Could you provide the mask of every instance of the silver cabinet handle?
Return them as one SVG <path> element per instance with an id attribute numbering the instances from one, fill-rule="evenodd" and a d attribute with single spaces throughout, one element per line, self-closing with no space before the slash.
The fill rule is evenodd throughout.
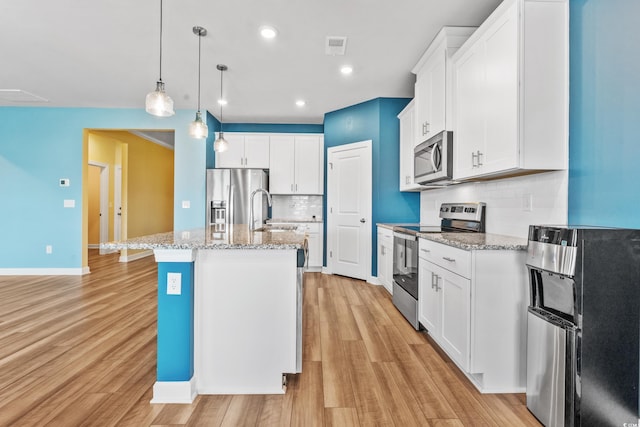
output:
<path id="1" fill-rule="evenodd" d="M 437 292 L 437 278 L 438 276 L 434 273 L 432 271 L 431 276 L 431 285 L 432 289 L 436 289 Z"/>
<path id="2" fill-rule="evenodd" d="M 443 257 L 443 259 L 449 262 L 455 262 L 455 259 L 447 257 Z"/>
<path id="3" fill-rule="evenodd" d="M 431 253 L 429 252 L 431 251 L 423 248 L 419 250 L 426 253 Z"/>
<path id="4" fill-rule="evenodd" d="M 476 163 L 476 154 L 473 152 L 471 153 L 472 157 L 472 168 L 475 168 L 479 166 Z"/>
<path id="5" fill-rule="evenodd" d="M 298 184 L 295 184 L 295 190 L 297 193 L 298 189 Z"/>
<path id="6" fill-rule="evenodd" d="M 482 154 L 478 149 L 477 153 L 477 157 L 478 167 L 482 166 L 484 164 L 481 161 L 481 156 L 483 156 L 483 152 Z"/>

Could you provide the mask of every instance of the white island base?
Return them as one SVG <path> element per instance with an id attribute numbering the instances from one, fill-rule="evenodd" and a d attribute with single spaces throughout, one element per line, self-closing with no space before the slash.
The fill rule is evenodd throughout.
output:
<path id="1" fill-rule="evenodd" d="M 297 265 L 297 249 L 274 249 L 199 249 L 196 254 L 194 300 L 194 377 L 198 394 L 284 394 L 284 373 L 296 373 Z"/>

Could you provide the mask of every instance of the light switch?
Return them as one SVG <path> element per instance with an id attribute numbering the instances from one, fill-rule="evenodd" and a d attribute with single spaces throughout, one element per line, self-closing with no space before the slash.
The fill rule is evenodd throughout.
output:
<path id="1" fill-rule="evenodd" d="M 183 200 L 182 203 L 182 208 L 186 209 L 190 208 L 190 201 L 188 200 Z"/>
<path id="2" fill-rule="evenodd" d="M 181 295 L 181 273 L 169 272 L 167 275 L 167 295 Z"/>
<path id="3" fill-rule="evenodd" d="M 67 208 L 74 208 L 75 206 L 75 200 L 73 199 L 65 199 L 64 202 L 64 207 Z"/>

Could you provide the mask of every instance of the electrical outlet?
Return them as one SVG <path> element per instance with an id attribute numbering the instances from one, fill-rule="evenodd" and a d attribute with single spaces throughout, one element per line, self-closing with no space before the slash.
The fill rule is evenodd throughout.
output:
<path id="1" fill-rule="evenodd" d="M 167 295 L 181 295 L 181 273 L 169 272 L 167 275 Z"/>
<path id="2" fill-rule="evenodd" d="M 46 246 L 45 250 L 46 254 L 52 254 L 52 245 L 46 245 Z"/>
<path id="3" fill-rule="evenodd" d="M 531 212 L 532 210 L 533 199 L 532 194 L 523 194 L 522 205 L 522 207 L 523 211 L 527 212 Z"/>
<path id="4" fill-rule="evenodd" d="M 75 208 L 75 200 L 73 199 L 65 199 L 63 202 L 64 209 L 65 208 Z"/>

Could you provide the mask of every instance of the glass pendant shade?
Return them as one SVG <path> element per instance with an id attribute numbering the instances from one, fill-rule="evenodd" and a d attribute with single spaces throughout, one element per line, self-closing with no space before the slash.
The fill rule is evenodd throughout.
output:
<path id="1" fill-rule="evenodd" d="M 229 145 L 228 141 L 224 138 L 224 133 L 220 130 L 219 135 L 219 136 L 214 143 L 214 151 L 219 152 L 223 152 L 227 150 Z"/>
<path id="2" fill-rule="evenodd" d="M 155 91 L 148 93 L 146 97 L 145 108 L 147 113 L 160 117 L 166 117 L 174 115 L 175 113 L 173 106 L 173 101 L 166 93 L 164 89 L 164 83 L 158 80 Z"/>
<path id="3" fill-rule="evenodd" d="M 189 128 L 189 135 L 194 138 L 201 139 L 207 138 L 208 134 L 208 127 L 204 121 L 202 120 L 202 116 L 200 111 L 196 111 L 196 117 L 194 121 L 190 123 Z"/>

